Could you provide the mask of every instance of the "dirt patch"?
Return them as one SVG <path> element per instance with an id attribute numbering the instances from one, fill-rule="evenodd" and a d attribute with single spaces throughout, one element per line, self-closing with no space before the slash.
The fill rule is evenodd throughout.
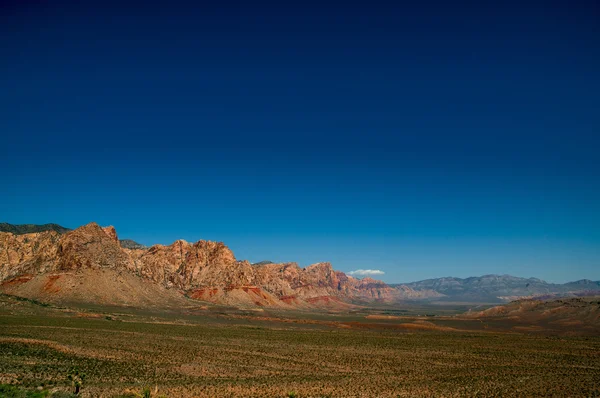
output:
<path id="1" fill-rule="evenodd" d="M 60 287 L 55 285 L 56 281 L 61 278 L 61 275 L 52 275 L 47 278 L 47 280 L 43 287 L 44 292 L 49 293 L 58 293 L 61 289 Z"/>
<path id="2" fill-rule="evenodd" d="M 347 325 L 352 328 L 367 329 L 378 329 L 397 330 L 401 330 L 444 331 L 458 331 L 458 329 L 436 325 L 430 322 L 416 321 L 417 322 L 407 323 L 394 324 L 384 323 L 373 323 L 351 322 L 345 322 L 341 324 Z"/>
<path id="3" fill-rule="evenodd" d="M 296 304 L 300 303 L 299 302 L 296 296 L 291 295 L 289 296 L 281 296 L 279 299 L 285 303 L 289 305 Z"/>
<path id="4" fill-rule="evenodd" d="M 194 299 L 202 299 L 211 298 L 217 294 L 219 290 L 215 288 L 200 288 L 202 289 L 197 289 L 192 292 L 191 291 L 190 297 Z"/>
<path id="5" fill-rule="evenodd" d="M 79 312 L 78 314 L 77 312 L 77 317 L 82 318 L 101 318 L 105 317 L 101 314 L 93 313 L 85 313 Z"/>
<path id="6" fill-rule="evenodd" d="M 340 301 L 330 296 L 318 296 L 320 297 L 315 297 L 306 299 L 306 301 L 312 304 L 318 303 L 327 304 L 331 303 L 332 302 L 338 302 Z"/>
<path id="7" fill-rule="evenodd" d="M 398 320 L 403 318 L 399 316 L 385 315 L 368 315 L 364 317 L 366 318 L 365 319 L 384 320 Z"/>

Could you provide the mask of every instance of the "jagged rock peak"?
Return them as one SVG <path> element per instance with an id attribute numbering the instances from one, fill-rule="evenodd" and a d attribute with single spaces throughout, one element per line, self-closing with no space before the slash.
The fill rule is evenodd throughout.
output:
<path id="1" fill-rule="evenodd" d="M 332 271 L 333 269 L 331 263 L 327 262 L 320 262 L 318 263 L 312 264 L 308 266 L 305 268 L 307 271 L 312 270 L 319 270 Z"/>
<path id="2" fill-rule="evenodd" d="M 94 222 L 89 223 L 81 226 L 69 232 L 69 233 L 73 233 L 77 232 L 82 233 L 80 232 L 89 233 L 95 233 L 99 232 L 106 233 L 104 230 L 98 223 Z"/>
<path id="3" fill-rule="evenodd" d="M 87 268 L 121 268 L 126 269 L 128 265 L 128 257 L 121 249 L 113 227 L 105 229 L 101 227 L 94 221 L 61 236 L 58 246 L 59 255 L 59 268 L 65 270 Z"/>
<path id="4" fill-rule="evenodd" d="M 116 242 L 119 243 L 119 241 L 116 230 L 115 230 L 114 226 L 108 226 L 102 228 L 105 233 L 112 239 Z"/>
<path id="5" fill-rule="evenodd" d="M 275 307 L 336 305 L 345 300 L 394 300 L 400 292 L 378 281 L 359 282 L 339 271 L 335 271 L 330 263 L 324 261 L 301 269 L 297 263 L 264 263 L 259 266 L 252 265 L 246 260 L 238 261 L 233 253 L 224 243 L 202 240 L 192 243 L 180 239 L 169 245 L 155 245 L 149 248 L 129 248 L 121 245 L 114 226 L 103 227 L 93 222 L 61 235 L 55 232 L 46 232 L 19 236 L 8 233 L 0 233 L 0 280 L 6 280 L 21 275 L 44 278 L 52 278 L 57 274 L 70 274 L 116 272 L 150 280 L 163 288 L 174 289 L 193 298 L 225 304 L 271 306 Z M 119 285 L 106 288 L 111 290 L 116 294 Z"/>

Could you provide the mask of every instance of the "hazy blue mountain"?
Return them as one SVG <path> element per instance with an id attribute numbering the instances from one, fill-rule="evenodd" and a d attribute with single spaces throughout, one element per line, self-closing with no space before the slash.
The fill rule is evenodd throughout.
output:
<path id="1" fill-rule="evenodd" d="M 549 283 L 537 278 L 522 278 L 509 275 L 485 275 L 477 277 L 462 278 L 448 277 L 430 279 L 404 284 L 417 291 L 426 289 L 433 290 L 446 296 L 441 300 L 452 301 L 473 301 L 480 302 L 484 301 L 493 302 L 504 301 L 520 297 L 537 296 L 575 295 L 579 293 L 600 291 L 600 281 L 582 280 L 560 284 Z"/>

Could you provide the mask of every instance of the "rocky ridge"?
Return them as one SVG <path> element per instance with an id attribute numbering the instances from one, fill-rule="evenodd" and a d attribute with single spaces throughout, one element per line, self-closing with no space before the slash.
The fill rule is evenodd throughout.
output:
<path id="1" fill-rule="evenodd" d="M 370 302 L 391 303 L 403 300 L 458 301 L 467 302 L 503 302 L 526 298 L 545 298 L 599 294 L 600 281 L 583 280 L 562 284 L 550 284 L 536 278 L 519 278 L 507 275 L 488 275 L 463 279 L 447 277 L 397 285 L 389 285 L 371 278 L 357 279 L 333 269 L 330 263 L 317 263 L 303 269 L 295 263 L 273 263 L 267 260 L 252 264 L 247 261 L 238 261 L 226 244 L 202 240 L 194 243 L 179 240 L 170 245 L 155 245 L 148 248 L 132 241 L 120 240 L 114 227 L 102 228 L 93 222 L 72 231 L 55 224 L 37 225 L 14 225 L 3 223 L 1 228 L 11 232 L 0 232 L 0 281 L 3 291 L 10 290 L 15 293 L 27 287 L 17 287 L 26 282 L 28 277 L 38 279 L 57 273 L 80 273 L 84 270 L 108 270 L 119 275 L 125 272 L 152 282 L 163 289 L 180 292 L 195 299 L 233 305 L 289 307 L 344 306 L 354 302 Z M 164 294 L 157 291 L 157 296 Z"/>
<path id="2" fill-rule="evenodd" d="M 178 240 L 170 245 L 155 245 L 149 248 L 141 247 L 128 248 L 123 246 L 114 227 L 101 227 L 94 222 L 62 234 L 53 230 L 16 235 L 10 232 L 0 232 L 0 274 L 1 290 L 13 293 L 25 292 L 29 295 L 36 295 L 31 280 L 44 287 L 52 277 L 52 286 L 56 286 L 56 280 L 67 274 L 70 279 L 85 272 L 90 275 L 84 280 L 94 282 L 90 272 L 107 272 L 111 275 L 133 275 L 152 282 L 164 290 L 176 291 L 194 299 L 232 305 L 294 308 L 299 307 L 343 307 L 355 302 L 388 302 L 417 297 L 418 293 L 407 287 L 401 290 L 371 278 L 357 279 L 333 269 L 330 263 L 319 263 L 303 268 L 294 263 L 275 264 L 265 262 L 253 265 L 247 261 L 238 261 L 231 250 L 223 243 L 201 240 L 194 243 Z M 110 287 L 108 283 L 105 297 L 110 301 Z M 87 287 L 81 281 L 83 290 Z"/>
<path id="3" fill-rule="evenodd" d="M 39 232 L 54 231 L 63 234 L 73 230 L 54 223 L 37 225 L 35 224 L 24 224 L 18 225 L 6 223 L 0 223 L 0 232 L 9 232 L 17 235 L 34 233 Z M 119 241 L 122 247 L 130 249 L 146 249 L 147 247 L 130 239 L 120 239 Z"/>

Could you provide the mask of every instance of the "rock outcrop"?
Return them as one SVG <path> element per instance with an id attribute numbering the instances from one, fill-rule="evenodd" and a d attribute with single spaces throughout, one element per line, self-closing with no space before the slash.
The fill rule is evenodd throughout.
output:
<path id="1" fill-rule="evenodd" d="M 31 286 L 45 286 L 38 275 L 49 275 L 54 281 L 67 275 L 86 274 L 85 281 L 91 281 L 93 272 L 102 272 L 105 287 L 106 273 L 136 277 L 152 282 L 164 289 L 180 292 L 196 299 L 231 305 L 280 307 L 284 308 L 326 306 L 340 306 L 356 301 L 367 301 L 390 302 L 403 298 L 401 291 L 371 278 L 357 279 L 335 270 L 330 263 L 319 263 L 303 268 L 294 263 L 277 264 L 269 262 L 252 264 L 247 261 L 238 261 L 231 250 L 223 243 L 200 240 L 195 243 L 179 240 L 170 245 L 155 245 L 149 248 L 123 248 L 113 226 L 103 228 L 94 222 L 63 234 L 54 231 L 17 235 L 10 233 L 0 233 L 0 280 L 6 289 L 27 283 Z M 123 301 L 122 291 L 115 291 L 113 295 Z M 44 297 L 53 292 L 45 289 Z M 111 296 L 109 287 L 104 295 Z M 35 289 L 21 289 L 28 292 Z M 68 289 L 60 288 L 63 293 Z"/>
<path id="2" fill-rule="evenodd" d="M 47 231 L 45 232 L 16 235 L 8 232 L 0 232 L 0 282 L 19 275 L 50 272 L 56 270 L 58 266 L 59 256 L 59 243 L 61 235 L 54 231 Z"/>
<path id="3" fill-rule="evenodd" d="M 109 268 L 119 270 L 127 269 L 129 261 L 129 257 L 121 250 L 116 233 L 112 227 L 102 228 L 95 223 L 91 223 L 74 230 L 61 236 L 58 246 L 58 264 L 59 270 L 76 270 L 84 268 Z"/>

